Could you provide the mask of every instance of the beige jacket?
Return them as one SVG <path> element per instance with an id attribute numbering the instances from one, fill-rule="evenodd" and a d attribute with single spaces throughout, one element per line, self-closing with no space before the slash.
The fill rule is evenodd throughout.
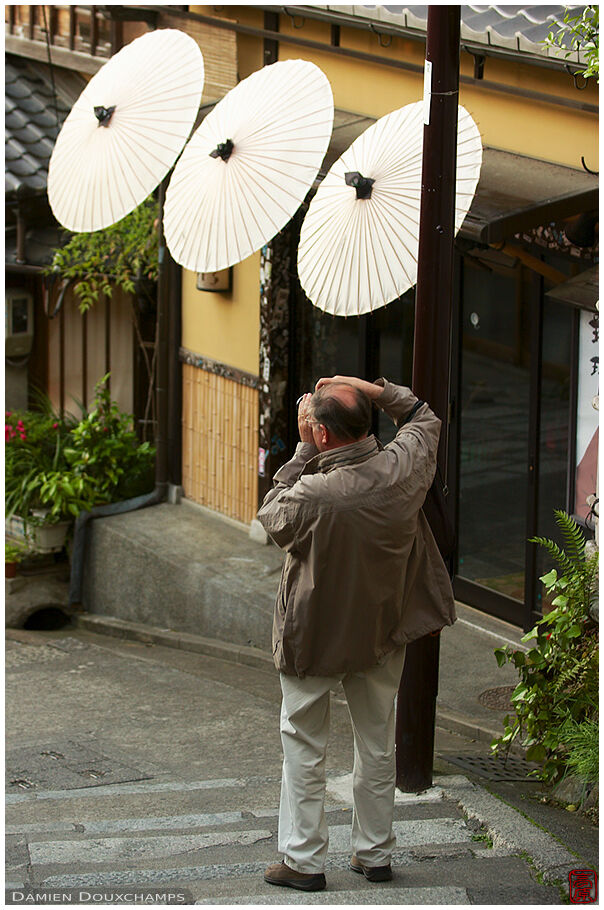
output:
<path id="1" fill-rule="evenodd" d="M 313 444 L 299 443 L 293 458 L 276 473 L 273 488 L 267 495 L 257 516 L 269 535 L 286 553 L 275 609 L 273 628 L 273 655 L 278 670 L 291 675 L 333 675 L 366 669 L 377 664 L 392 650 L 455 621 L 454 602 L 450 579 L 421 508 L 435 472 L 440 421 L 425 403 L 405 426 L 401 426 L 418 400 L 410 390 L 380 379 L 385 389 L 375 402 L 401 427 L 393 441 L 384 448 L 373 436 L 319 455 Z"/>

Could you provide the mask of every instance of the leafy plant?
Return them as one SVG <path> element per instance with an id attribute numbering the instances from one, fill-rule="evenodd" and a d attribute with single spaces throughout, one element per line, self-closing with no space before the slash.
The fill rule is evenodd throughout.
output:
<path id="1" fill-rule="evenodd" d="M 557 31 L 551 30 L 544 42 L 546 46 L 561 48 L 566 50 L 565 57 L 568 58 L 573 52 L 580 50 L 584 52 L 587 60 L 587 66 L 585 70 L 577 70 L 575 74 L 582 73 L 587 78 L 594 75 L 599 83 L 599 7 L 595 5 L 589 5 L 580 10 L 566 8 L 562 22 L 556 21 Z"/>
<path id="2" fill-rule="evenodd" d="M 97 487 L 94 479 L 85 474 L 76 475 L 73 471 L 54 471 L 49 473 L 37 475 L 34 481 L 38 498 L 42 507 L 48 507 L 39 523 L 50 524 L 69 518 L 76 518 L 81 511 L 89 511 L 99 500 Z M 34 516 L 31 524 L 37 524 Z"/>
<path id="3" fill-rule="evenodd" d="M 74 292 L 79 302 L 80 312 L 86 312 L 98 300 L 101 293 L 111 297 L 114 285 L 129 293 L 135 293 L 137 283 L 143 277 L 155 282 L 158 274 L 158 250 L 156 225 L 158 214 L 157 202 L 151 197 L 120 221 L 108 228 L 92 232 L 74 234 L 65 246 L 55 251 L 52 264 L 45 273 L 74 281 Z"/>
<path id="4" fill-rule="evenodd" d="M 95 407 L 88 413 L 84 412 L 80 421 L 69 418 L 63 421 L 51 412 L 7 412 L 5 419 L 6 487 L 5 511 L 8 518 L 16 514 L 23 519 L 25 526 L 55 523 L 64 519 L 74 517 L 98 504 L 130 498 L 148 490 L 152 482 L 154 448 L 148 443 L 139 444 L 133 428 L 133 418 L 119 409 L 106 387 L 107 375 L 96 386 Z M 34 515 L 37 510 L 43 510 L 43 516 Z"/>
<path id="5" fill-rule="evenodd" d="M 589 612 L 597 584 L 598 555 L 586 553 L 585 538 L 577 524 L 563 511 L 555 511 L 556 521 L 562 532 L 564 550 L 551 540 L 535 537 L 533 541 L 543 546 L 558 566 L 540 578 L 549 595 L 553 595 L 552 608 L 521 640 L 530 644 L 528 652 L 507 647 L 494 651 L 498 664 L 513 663 L 521 677 L 511 699 L 515 714 L 504 717 L 504 734 L 492 742 L 493 752 L 508 748 L 519 738 L 527 749 L 527 760 L 542 764 L 536 775 L 552 783 L 562 775 L 569 761 L 572 747 L 568 738 L 569 731 L 587 722 L 597 722 L 598 682 L 598 627 Z"/>
<path id="6" fill-rule="evenodd" d="M 95 406 L 70 433 L 71 445 L 65 448 L 65 459 L 75 474 L 94 480 L 98 502 L 107 502 L 137 495 L 147 490 L 151 481 L 150 472 L 153 464 L 154 448 L 147 442 L 139 444 L 133 425 L 133 417 L 122 412 L 112 399 L 106 385 L 109 373 L 96 384 Z"/>
<path id="7" fill-rule="evenodd" d="M 22 561 L 28 553 L 28 548 L 26 544 L 15 541 L 5 541 L 5 563 L 18 563 Z"/>
<path id="8" fill-rule="evenodd" d="M 69 439 L 70 432 L 75 422 L 72 418 L 61 418 L 53 412 L 48 402 L 41 401 L 41 405 L 46 409 L 41 412 L 25 411 L 5 412 L 5 509 L 7 517 L 18 514 L 27 519 L 32 508 L 43 506 L 39 496 L 40 485 L 37 479 L 40 475 L 55 471 L 66 465 L 64 451 Z"/>

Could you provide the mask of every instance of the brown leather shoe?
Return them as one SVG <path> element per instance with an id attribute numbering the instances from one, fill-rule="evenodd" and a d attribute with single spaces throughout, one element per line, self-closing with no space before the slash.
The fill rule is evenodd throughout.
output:
<path id="1" fill-rule="evenodd" d="M 264 880 L 271 884 L 288 887 L 304 891 L 317 891 L 325 889 L 326 885 L 325 875 L 322 873 L 311 874 L 299 872 L 290 868 L 285 862 L 273 864 L 267 868 L 264 874 Z"/>
<path id="2" fill-rule="evenodd" d="M 392 879 L 392 869 L 390 864 L 382 866 L 370 867 L 363 865 L 354 854 L 350 861 L 350 870 L 364 875 L 367 880 L 371 882 L 377 882 L 388 881 Z"/>

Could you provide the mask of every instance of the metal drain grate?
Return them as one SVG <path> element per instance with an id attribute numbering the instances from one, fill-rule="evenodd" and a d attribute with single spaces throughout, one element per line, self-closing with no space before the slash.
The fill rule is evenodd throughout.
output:
<path id="1" fill-rule="evenodd" d="M 495 756 L 473 755 L 457 755 L 443 754 L 442 757 L 447 761 L 477 776 L 494 781 L 523 781 L 535 779 L 528 777 L 530 771 L 537 769 L 537 765 L 520 758 L 510 756 L 506 759 Z"/>
<path id="2" fill-rule="evenodd" d="M 492 710 L 501 710 L 508 711 L 512 708 L 511 697 L 516 687 L 514 686 L 504 686 L 490 689 L 484 691 L 478 695 L 478 700 L 480 704 Z"/>

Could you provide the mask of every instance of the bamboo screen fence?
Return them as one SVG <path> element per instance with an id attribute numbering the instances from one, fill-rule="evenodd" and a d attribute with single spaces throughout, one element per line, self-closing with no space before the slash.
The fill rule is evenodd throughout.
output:
<path id="1" fill-rule="evenodd" d="M 188 364 L 183 364 L 183 486 L 185 494 L 189 499 L 243 522 L 249 523 L 255 517 L 257 510 L 258 420 L 258 390 Z"/>

